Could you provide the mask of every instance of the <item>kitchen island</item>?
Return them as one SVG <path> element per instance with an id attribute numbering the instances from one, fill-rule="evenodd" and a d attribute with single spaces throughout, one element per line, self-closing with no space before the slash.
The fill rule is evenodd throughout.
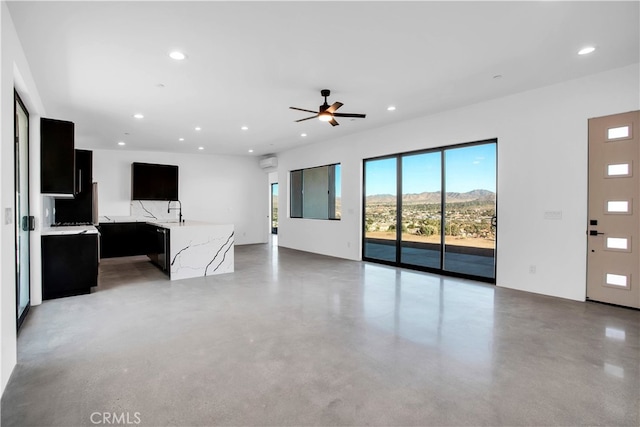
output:
<path id="1" fill-rule="evenodd" d="M 168 230 L 169 238 L 168 237 L 167 263 L 166 268 L 171 280 L 182 279 L 234 272 L 234 226 L 230 224 L 214 224 L 196 221 L 172 222 L 153 222 L 147 221 L 148 224 Z"/>
<path id="2" fill-rule="evenodd" d="M 175 280 L 234 272 L 234 226 L 230 224 L 215 224 L 199 221 L 157 220 L 132 216 L 126 217 L 113 217 L 101 216 L 100 223 L 106 257 L 146 254 L 157 265 L 168 274 L 171 280 Z M 113 234 L 108 228 L 118 227 L 118 234 Z M 111 248 L 115 237 L 118 248 Z M 106 246 L 109 246 L 109 255 L 106 255 Z M 106 245 L 108 238 L 110 243 Z M 117 243 L 122 241 L 124 245 Z M 128 247 L 131 251 L 127 252 Z"/>

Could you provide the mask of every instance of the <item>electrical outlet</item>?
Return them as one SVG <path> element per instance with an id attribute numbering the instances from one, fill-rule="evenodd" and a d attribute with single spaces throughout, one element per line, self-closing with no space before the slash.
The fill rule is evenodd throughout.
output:
<path id="1" fill-rule="evenodd" d="M 529 269 L 529 273 L 531 274 L 535 274 L 536 272 L 536 265 L 530 265 Z"/>

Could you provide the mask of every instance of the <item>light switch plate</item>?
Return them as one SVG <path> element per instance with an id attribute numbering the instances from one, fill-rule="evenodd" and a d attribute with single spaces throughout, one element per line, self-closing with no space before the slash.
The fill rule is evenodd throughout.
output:
<path id="1" fill-rule="evenodd" d="M 562 220 L 562 211 L 545 211 L 544 214 L 544 219 L 547 220 Z"/>
<path id="2" fill-rule="evenodd" d="M 13 220 L 13 217 L 12 208 L 8 207 L 10 208 L 5 208 L 5 213 L 4 224 L 7 225 L 12 224 Z"/>

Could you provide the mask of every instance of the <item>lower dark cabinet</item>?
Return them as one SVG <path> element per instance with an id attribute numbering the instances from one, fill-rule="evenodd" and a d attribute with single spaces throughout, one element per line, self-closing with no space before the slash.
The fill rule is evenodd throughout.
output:
<path id="1" fill-rule="evenodd" d="M 100 223 L 98 227 L 101 235 L 100 244 L 100 257 L 104 258 L 123 257 L 127 256 L 144 255 L 148 254 L 148 241 L 146 227 L 145 223 L 128 222 L 126 223 Z"/>
<path id="2" fill-rule="evenodd" d="M 126 223 L 100 223 L 97 228 L 100 232 L 100 258 L 109 258 L 142 255 L 147 255 L 153 263 L 157 265 L 162 270 L 167 272 L 169 268 L 170 244 L 170 229 L 141 222 L 128 222 Z"/>
<path id="3" fill-rule="evenodd" d="M 90 287 L 97 286 L 98 274 L 98 234 L 73 234 L 71 235 L 54 235 L 42 236 L 42 292 L 44 300 L 63 297 L 90 293 Z"/>

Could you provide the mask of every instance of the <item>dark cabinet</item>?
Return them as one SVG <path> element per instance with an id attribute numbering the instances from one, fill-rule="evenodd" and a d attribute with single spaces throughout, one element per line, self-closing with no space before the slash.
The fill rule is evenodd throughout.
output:
<path id="1" fill-rule="evenodd" d="M 43 300 L 75 295 L 86 294 L 90 292 L 90 288 L 97 285 L 98 271 L 98 234 L 75 234 L 71 235 L 58 235 L 42 236 L 42 286 Z"/>
<path id="2" fill-rule="evenodd" d="M 131 223 L 100 223 L 98 227 L 101 235 L 100 244 L 100 258 L 108 258 L 141 255 L 145 255 L 151 252 L 152 241 L 149 233 L 147 224 L 143 223 L 129 222 Z"/>
<path id="3" fill-rule="evenodd" d="M 56 199 L 55 204 L 55 222 L 82 222 L 91 223 L 93 219 L 92 160 L 92 151 L 76 149 L 75 152 L 75 162 L 76 188 L 74 199 Z"/>
<path id="4" fill-rule="evenodd" d="M 101 235 L 100 246 L 100 258 L 106 258 L 138 255 L 138 242 L 136 230 L 138 224 L 134 222 L 132 223 L 100 223 L 99 230 Z"/>
<path id="5" fill-rule="evenodd" d="M 162 200 L 171 201 L 178 200 L 178 179 L 179 173 L 178 166 L 172 165 L 137 163 L 132 163 L 132 182 L 131 200 Z"/>
<path id="6" fill-rule="evenodd" d="M 147 255 L 151 261 L 164 271 L 168 271 L 170 267 L 170 229 L 140 222 L 132 222 L 130 223 L 100 223 L 98 227 L 100 234 L 100 258 L 109 258 L 142 255 Z"/>
<path id="7" fill-rule="evenodd" d="M 45 118 L 41 118 L 41 193 L 46 194 L 51 194 L 73 196 L 76 190 L 75 173 L 74 130 L 74 123 L 66 121 Z"/>

